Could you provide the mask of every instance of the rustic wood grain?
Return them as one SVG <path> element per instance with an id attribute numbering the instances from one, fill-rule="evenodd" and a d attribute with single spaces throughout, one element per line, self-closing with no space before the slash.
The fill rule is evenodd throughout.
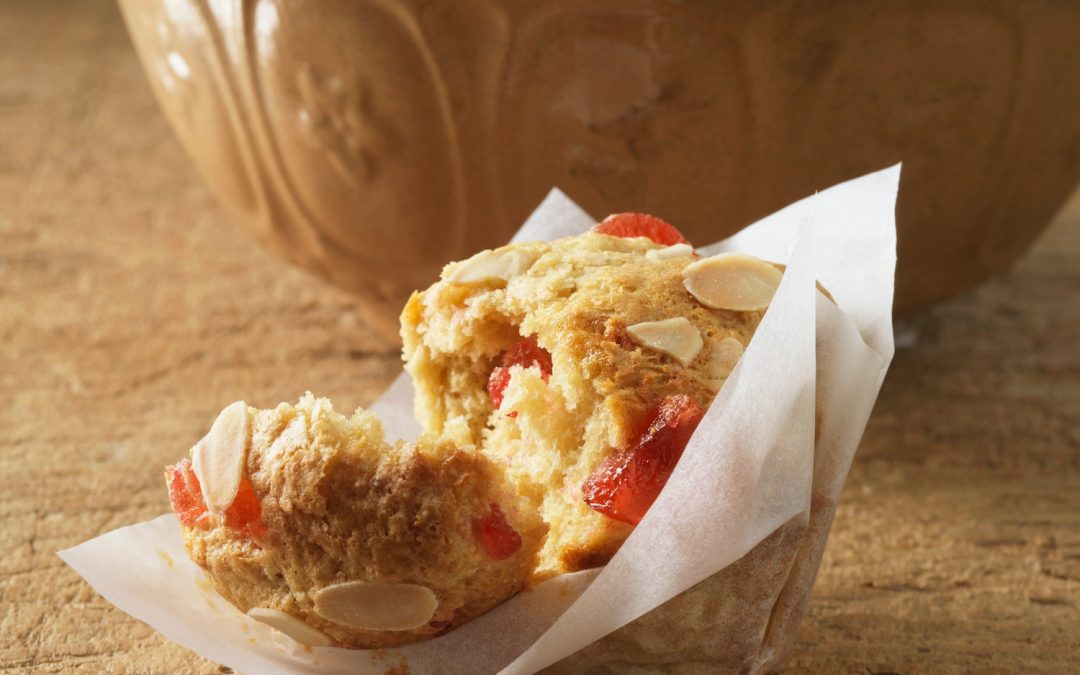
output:
<path id="1" fill-rule="evenodd" d="M 180 648 L 102 600 L 53 554 L 56 550 L 167 510 L 159 469 L 202 433 L 223 403 L 242 398 L 263 407 L 311 389 L 335 398 L 341 410 L 371 401 L 398 369 L 397 352 L 360 321 L 355 300 L 275 261 L 227 221 L 177 146 L 153 100 L 111 1 L 56 3 L 7 0 L 0 10 L 0 672 L 214 673 L 222 669 Z M 899 352 L 848 482 L 805 625 L 784 672 L 1065 672 L 1080 665 L 1080 242 L 1080 199 L 1074 199 L 1034 249 L 1008 274 L 919 318 L 916 348 Z"/>

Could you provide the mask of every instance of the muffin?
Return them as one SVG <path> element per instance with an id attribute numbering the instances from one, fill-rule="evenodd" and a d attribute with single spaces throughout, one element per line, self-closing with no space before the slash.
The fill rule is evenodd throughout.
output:
<path id="1" fill-rule="evenodd" d="M 569 572 L 606 564 L 659 492 L 693 430 L 751 338 L 782 275 L 778 268 L 745 256 L 727 255 L 701 260 L 673 227 L 644 215 L 610 218 L 591 232 L 550 242 L 517 243 L 446 266 L 438 283 L 410 297 L 401 318 L 406 367 L 416 386 L 415 414 L 426 431 L 475 448 L 504 469 L 509 481 L 537 507 L 550 529 L 540 557 L 539 575 Z"/>
<path id="2" fill-rule="evenodd" d="M 219 592 L 238 608 L 305 643 L 364 648 L 393 646 L 440 634 L 484 612 L 541 578 L 606 564 L 655 500 L 712 400 L 750 341 L 783 274 L 769 263 L 735 253 L 700 259 L 674 227 L 650 216 L 623 214 L 607 219 L 591 232 L 555 241 L 514 244 L 447 265 L 437 283 L 411 297 L 401 315 L 405 365 L 416 385 L 415 411 L 425 433 L 414 443 L 387 444 L 377 418 L 359 409 L 350 419 L 334 412 L 326 400 L 307 395 L 297 405 L 259 411 L 238 402 L 226 409 L 187 459 L 167 471 L 170 494 L 191 558 L 205 570 Z"/>
<path id="3" fill-rule="evenodd" d="M 533 509 L 505 479 L 498 467 L 480 453 L 431 436 L 393 446 L 385 442 L 381 425 L 372 414 L 360 411 L 348 418 L 333 411 L 329 401 L 305 395 L 295 407 L 283 403 L 273 410 L 256 410 L 239 401 L 222 411 L 208 435 L 192 449 L 192 456 L 166 471 L 172 505 L 183 527 L 185 546 L 192 560 L 204 569 L 217 591 L 237 608 L 307 644 L 368 648 L 394 646 L 443 633 L 484 612 L 522 589 L 531 577 L 546 528 Z"/>

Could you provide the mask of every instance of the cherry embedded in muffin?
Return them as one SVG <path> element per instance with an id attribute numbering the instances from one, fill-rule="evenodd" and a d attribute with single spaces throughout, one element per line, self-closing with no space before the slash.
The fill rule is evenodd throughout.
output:
<path id="1" fill-rule="evenodd" d="M 225 525 L 257 543 L 261 542 L 266 530 L 265 525 L 262 520 L 260 503 L 249 478 L 243 478 L 240 483 L 235 500 L 223 513 Z"/>
<path id="2" fill-rule="evenodd" d="M 184 527 L 207 529 L 211 526 L 211 519 L 201 491 L 200 483 L 192 468 L 190 459 L 185 458 L 176 464 L 165 468 L 171 506 L 178 519 Z M 258 543 L 263 538 L 266 529 L 261 517 L 261 508 L 252 484 L 248 478 L 242 478 L 235 500 L 222 514 L 225 526 Z"/>
<path id="3" fill-rule="evenodd" d="M 500 365 L 495 367 L 490 374 L 487 387 L 488 392 L 494 406 L 497 410 L 501 405 L 504 393 L 510 379 L 510 368 L 515 365 L 527 368 L 536 367 L 540 369 L 542 379 L 546 382 L 552 371 L 551 355 L 546 350 L 539 346 L 535 336 L 530 336 L 522 339 L 512 345 L 501 357 Z"/>
<path id="4" fill-rule="evenodd" d="M 522 547 L 522 539 L 520 535 L 507 521 L 501 509 L 497 503 L 491 503 L 489 512 L 483 516 L 473 520 L 472 525 L 473 534 L 484 551 L 489 557 L 495 560 L 503 560 L 514 555 Z"/>
<path id="5" fill-rule="evenodd" d="M 209 524 L 207 508 L 203 499 L 198 479 L 192 470 L 190 459 L 185 458 L 176 465 L 166 467 L 166 477 L 171 507 L 181 524 L 188 528 L 201 527 L 206 528 Z"/>
<path id="6" fill-rule="evenodd" d="M 649 417 L 648 427 L 636 443 L 609 456 L 585 481 L 583 488 L 585 502 L 592 508 L 609 517 L 636 526 L 657 497 L 670 476 L 704 413 L 694 400 L 684 394 L 665 397 Z"/>
<path id="7" fill-rule="evenodd" d="M 666 246 L 683 243 L 690 244 L 677 228 L 661 219 L 650 215 L 639 213 L 620 213 L 610 215 L 594 228 L 593 232 L 619 237 L 645 237 L 659 244 Z"/>
<path id="8" fill-rule="evenodd" d="M 506 386 L 508 386 L 510 378 L 510 371 L 509 367 L 501 366 L 496 366 L 490 374 L 487 386 L 487 390 L 492 402 L 496 409 L 500 408 Z"/>

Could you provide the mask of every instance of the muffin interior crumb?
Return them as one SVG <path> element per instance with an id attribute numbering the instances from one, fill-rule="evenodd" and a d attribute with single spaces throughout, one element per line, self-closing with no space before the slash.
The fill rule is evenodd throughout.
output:
<path id="1" fill-rule="evenodd" d="M 683 269 L 695 259 L 688 256 L 669 258 L 644 255 L 661 247 L 647 240 L 586 234 L 569 241 L 523 244 L 536 260 L 525 273 L 504 283 L 458 284 L 445 279 L 411 298 L 402 315 L 406 365 L 417 386 L 416 413 L 425 429 L 471 447 L 503 468 L 510 484 L 530 501 L 549 528 L 537 574 L 541 576 L 605 564 L 632 529 L 629 525 L 598 514 L 583 501 L 582 484 L 613 450 L 628 445 L 640 432 L 644 413 L 664 395 L 687 394 L 705 409 L 722 382 L 710 361 L 716 345 L 727 339 L 747 344 L 763 312 L 735 312 L 705 308 L 682 288 Z M 626 326 L 671 319 L 685 320 L 699 332 L 705 346 L 686 364 L 632 340 Z M 538 368 L 513 366 L 498 409 L 492 403 L 487 383 L 502 354 L 519 340 L 531 337 L 551 355 L 552 372 L 546 380 Z"/>

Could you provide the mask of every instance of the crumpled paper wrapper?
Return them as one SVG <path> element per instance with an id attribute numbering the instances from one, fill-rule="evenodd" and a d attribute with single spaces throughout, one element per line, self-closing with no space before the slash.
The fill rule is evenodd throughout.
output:
<path id="1" fill-rule="evenodd" d="M 240 613 L 218 596 L 184 551 L 178 523 L 171 514 L 108 533 L 58 554 L 110 602 L 177 642 L 214 661 L 247 673 L 532 673 L 548 667 L 551 672 L 761 672 L 777 664 L 794 639 L 811 590 L 842 485 L 894 351 L 891 317 L 895 263 L 895 202 L 900 172 L 899 165 L 844 183 L 796 203 L 721 242 L 698 249 L 704 255 L 736 250 L 788 264 L 783 280 L 753 340 L 707 412 L 663 492 L 613 559 L 603 568 L 549 579 L 449 634 L 404 648 L 366 651 L 305 647 Z M 596 223 L 562 193 L 554 190 L 524 224 L 514 240 L 552 239 L 585 231 Z M 403 374 L 374 406 L 392 438 L 416 436 L 410 381 Z M 815 290 L 815 279 L 831 292 L 835 305 Z"/>

